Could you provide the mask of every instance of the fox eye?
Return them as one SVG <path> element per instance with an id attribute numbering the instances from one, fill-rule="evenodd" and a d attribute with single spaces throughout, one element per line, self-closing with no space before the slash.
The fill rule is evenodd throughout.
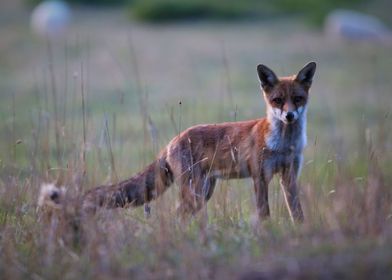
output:
<path id="1" fill-rule="evenodd" d="M 300 103 L 304 101 L 304 97 L 300 96 L 296 96 L 293 98 L 293 102 L 296 104 Z"/>
<path id="2" fill-rule="evenodd" d="M 284 104 L 283 103 L 283 99 L 278 97 L 276 98 L 275 98 L 272 100 L 275 104 L 280 105 Z"/>

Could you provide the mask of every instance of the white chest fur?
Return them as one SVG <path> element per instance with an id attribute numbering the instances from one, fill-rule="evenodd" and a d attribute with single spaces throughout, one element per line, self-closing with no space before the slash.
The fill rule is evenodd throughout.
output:
<path id="1" fill-rule="evenodd" d="M 301 114 L 297 121 L 292 124 L 285 124 L 280 120 L 275 118 L 269 119 L 270 123 L 270 131 L 265 138 L 266 147 L 268 156 L 263 158 L 263 164 L 265 173 L 267 177 L 272 177 L 272 175 L 282 170 L 283 167 L 292 166 L 294 162 L 296 162 L 297 170 L 297 176 L 300 171 L 302 163 L 302 152 L 306 144 L 307 139 L 306 136 L 306 114 Z"/>
<path id="2" fill-rule="evenodd" d="M 270 129 L 269 133 L 265 137 L 266 148 L 271 151 L 281 153 L 288 153 L 301 154 L 303 149 L 306 145 L 307 140 L 306 133 L 306 109 L 304 109 L 299 115 L 297 120 L 291 124 L 287 124 L 283 123 L 280 119 L 270 115 L 268 116 L 268 120 L 270 124 Z"/>

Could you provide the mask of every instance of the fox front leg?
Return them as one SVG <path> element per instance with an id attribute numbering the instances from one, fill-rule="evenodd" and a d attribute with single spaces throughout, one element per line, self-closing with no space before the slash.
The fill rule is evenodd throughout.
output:
<path id="1" fill-rule="evenodd" d="M 255 176 L 253 177 L 254 185 L 254 189 L 256 197 L 256 203 L 258 215 L 261 221 L 264 220 L 270 216 L 270 211 L 268 199 L 268 184 L 267 180 L 265 180 L 264 176 Z"/>
<path id="2" fill-rule="evenodd" d="M 284 168 L 283 167 L 281 180 L 280 182 L 284 190 L 284 194 L 286 203 L 287 204 L 290 216 L 293 221 L 303 222 L 304 218 L 299 196 L 299 193 L 297 180 L 301 164 L 301 157 L 296 157 L 291 164 L 290 164 Z"/>

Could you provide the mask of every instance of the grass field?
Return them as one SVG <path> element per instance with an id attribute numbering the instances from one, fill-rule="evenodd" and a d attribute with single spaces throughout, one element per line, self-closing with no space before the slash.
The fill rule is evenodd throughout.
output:
<path id="1" fill-rule="evenodd" d="M 125 15 L 117 11 L 82 10 L 76 12 L 68 38 L 50 42 L 33 37 L 29 30 L 25 14 L 17 14 L 18 21 L 6 16 L 0 30 L 0 278 L 63 279 L 87 278 L 196 279 L 314 279 L 387 279 L 392 272 L 392 174 L 390 170 L 392 163 L 392 67 L 391 46 L 335 41 L 293 19 L 228 23 L 206 22 L 160 25 L 143 25 L 128 21 Z M 251 119 L 264 116 L 265 107 L 259 91 L 256 69 L 257 63 L 264 63 L 281 75 L 294 74 L 310 59 L 318 62 L 308 113 L 308 142 L 301 179 L 301 197 L 305 214 L 305 224 L 293 225 L 290 221 L 277 179 L 270 186 L 271 219 L 260 224 L 255 218 L 255 207 L 252 182 L 247 180 L 220 181 L 207 210 L 184 226 L 178 223 L 175 213 L 178 189 L 175 185 L 160 199 L 152 204 L 152 217 L 145 219 L 142 208 L 100 212 L 86 227 L 85 235 L 79 243 L 71 227 L 72 208 L 51 215 L 35 209 L 41 182 L 57 181 L 69 187 L 76 194 L 96 185 L 129 177 L 154 159 L 154 155 L 178 132 L 194 124 Z"/>

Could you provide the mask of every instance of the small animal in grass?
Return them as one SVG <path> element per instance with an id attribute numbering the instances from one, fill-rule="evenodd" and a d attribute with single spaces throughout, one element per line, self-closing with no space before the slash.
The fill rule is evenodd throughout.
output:
<path id="1" fill-rule="evenodd" d="M 204 206 L 213 194 L 217 179 L 252 178 L 255 192 L 258 216 L 262 220 L 271 215 L 268 200 L 268 186 L 274 174 L 279 174 L 290 216 L 293 220 L 300 221 L 304 219 L 298 192 L 298 179 L 303 159 L 302 152 L 306 144 L 306 118 L 309 93 L 316 67 L 316 62 L 310 62 L 295 75 L 287 77 L 278 77 L 270 68 L 261 64 L 256 67 L 261 86 L 261 94 L 266 104 L 266 117 L 252 120 L 212 124 L 197 125 L 189 128 L 173 138 L 152 163 L 143 170 L 130 178 L 115 184 L 96 187 L 86 192 L 80 199 L 80 208 L 83 213 L 93 213 L 100 207 L 110 208 L 145 205 L 148 215 L 150 210 L 148 203 L 163 193 L 174 183 L 180 188 L 178 213 L 183 217 L 194 214 Z M 56 196 L 51 195 L 49 190 L 45 196 L 54 203 L 61 203 L 62 199 L 57 196 L 63 193 L 58 191 Z"/>

